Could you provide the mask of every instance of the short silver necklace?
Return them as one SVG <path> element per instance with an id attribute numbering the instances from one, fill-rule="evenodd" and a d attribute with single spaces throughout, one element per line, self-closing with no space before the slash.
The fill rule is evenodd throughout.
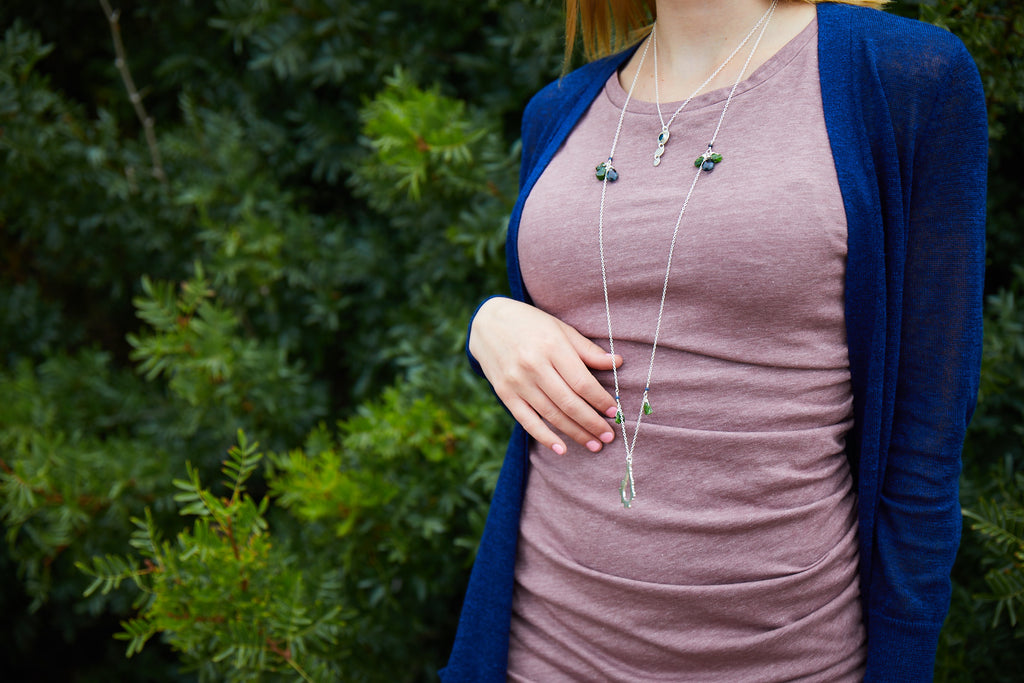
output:
<path id="1" fill-rule="evenodd" d="M 778 0 L 772 0 L 771 5 L 759 22 L 760 32 L 727 98 L 713 135 L 706 149 L 694 162 L 696 170 L 675 222 L 668 254 L 656 326 L 642 400 L 631 439 L 628 434 L 620 395 L 617 368 L 612 367 L 617 411 L 615 421 L 620 425 L 626 456 L 626 472 L 620 483 L 620 497 L 624 508 L 630 508 L 636 495 L 633 467 L 633 456 L 643 416 L 653 413 L 649 396 L 655 358 L 661 327 L 674 251 L 682 220 L 696 185 L 702 175 L 711 171 L 722 159 L 721 155 L 713 152 L 713 146 L 731 101 L 765 32 Z M 604 213 L 608 184 L 619 177 L 611 161 L 620 136 L 625 114 L 633 93 L 649 47 L 653 42 L 655 28 L 652 28 L 651 40 L 646 41 L 644 49 L 621 112 L 607 161 L 597 166 L 596 175 L 602 183 L 599 212 L 598 231 L 602 282 L 609 341 L 609 353 L 614 354 L 614 341 L 610 308 L 606 262 L 603 236 L 604 232 Z"/>
<path id="2" fill-rule="evenodd" d="M 702 91 L 731 61 L 756 32 L 767 20 L 774 7 L 774 4 L 764 13 L 743 39 L 705 81 L 692 92 L 673 113 L 666 123 L 660 105 L 658 57 L 656 30 L 656 24 L 652 27 L 651 40 L 653 47 L 655 100 L 659 118 L 662 127 L 657 139 L 658 145 L 654 154 L 653 163 L 655 167 L 659 166 L 670 136 L 670 128 L 675 119 L 694 97 Z"/>

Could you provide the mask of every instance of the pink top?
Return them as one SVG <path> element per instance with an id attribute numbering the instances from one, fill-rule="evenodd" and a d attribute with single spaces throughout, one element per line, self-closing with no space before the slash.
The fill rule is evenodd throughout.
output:
<path id="1" fill-rule="evenodd" d="M 680 228 L 651 385 L 652 414 L 644 418 L 634 453 L 636 499 L 627 511 L 617 491 L 626 467 L 622 436 L 596 456 L 572 441 L 563 457 L 534 444 L 519 536 L 508 677 L 516 681 L 855 681 L 863 677 L 864 635 L 858 591 L 855 500 L 843 442 L 853 417 L 843 306 L 847 224 L 823 119 L 814 22 L 739 86 L 714 147 L 725 159 L 698 182 Z M 640 409 L 671 235 L 683 198 L 729 93 L 726 88 L 696 97 L 675 120 L 661 166 L 652 167 L 660 124 L 654 103 L 630 101 L 614 161 L 621 178 L 606 189 L 605 252 L 615 350 L 626 359 L 618 378 L 630 438 Z M 540 178 L 524 207 L 518 247 L 525 284 L 534 303 L 608 348 L 597 230 L 601 188 L 593 168 L 607 156 L 626 94 L 614 75 Z M 613 393 L 611 372 L 597 377 Z M 664 103 L 666 121 L 679 104 Z"/>

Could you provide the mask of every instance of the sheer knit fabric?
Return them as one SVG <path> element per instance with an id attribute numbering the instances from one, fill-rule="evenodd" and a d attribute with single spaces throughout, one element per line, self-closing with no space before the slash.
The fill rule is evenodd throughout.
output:
<path id="1" fill-rule="evenodd" d="M 509 654 L 509 680 L 854 681 L 863 677 L 864 636 L 857 578 L 856 502 L 843 444 L 853 419 L 843 306 L 847 225 L 822 114 L 814 22 L 738 87 L 715 146 L 724 162 L 700 178 L 680 227 L 651 387 L 653 414 L 644 418 L 634 455 L 637 497 L 631 510 L 622 509 L 617 488 L 625 470 L 622 434 L 598 455 L 571 442 L 564 457 L 533 444 L 520 528 Z M 729 92 L 725 89 L 695 97 L 677 118 L 661 166 L 652 167 L 660 123 L 654 103 L 630 101 L 614 162 L 622 178 L 608 187 L 605 208 L 605 253 L 615 351 L 626 359 L 618 378 L 630 439 L 643 393 L 673 226 L 690 181 Z M 597 233 L 601 185 L 594 177 L 594 166 L 606 156 L 626 95 L 614 73 L 532 190 L 523 211 L 519 237 L 520 267 L 532 302 L 608 347 Z M 611 373 L 598 373 L 599 380 L 612 392 Z M 661 105 L 666 121 L 679 103 Z"/>

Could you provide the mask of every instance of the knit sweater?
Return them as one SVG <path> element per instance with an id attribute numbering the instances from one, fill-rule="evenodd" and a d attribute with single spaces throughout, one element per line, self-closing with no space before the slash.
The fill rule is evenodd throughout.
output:
<path id="1" fill-rule="evenodd" d="M 976 400 L 981 353 L 987 124 L 978 69 L 960 41 L 946 31 L 878 11 L 830 3 L 818 5 L 819 68 L 825 120 L 848 222 L 845 312 L 854 402 L 854 425 L 847 437 L 847 451 L 857 484 L 861 589 L 868 640 L 866 681 L 931 681 L 939 631 L 949 607 L 951 569 L 962 529 L 957 487 L 963 438 Z M 450 661 L 441 674 L 443 681 L 504 681 L 520 509 L 526 479 L 528 435 L 516 424 L 505 457 L 470 580 Z M 520 194 L 510 220 L 506 253 L 512 297 L 528 302 L 518 264 L 517 237 L 523 204 L 537 178 L 609 77 L 633 52 L 627 51 L 584 66 L 543 89 L 530 101 L 524 115 Z"/>

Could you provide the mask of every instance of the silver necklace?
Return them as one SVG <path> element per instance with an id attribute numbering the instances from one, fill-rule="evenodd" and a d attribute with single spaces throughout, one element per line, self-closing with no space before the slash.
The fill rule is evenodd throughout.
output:
<path id="1" fill-rule="evenodd" d="M 714 153 L 712 149 L 731 101 L 765 32 L 778 0 L 772 0 L 771 6 L 759 22 L 760 32 L 729 94 L 707 149 L 695 161 L 693 165 L 697 168 L 676 220 L 669 249 L 656 326 L 642 400 L 631 439 L 628 434 L 620 395 L 617 369 L 612 366 L 617 411 L 615 420 L 620 426 L 626 457 L 626 472 L 620 483 L 620 497 L 624 508 L 630 508 L 636 495 L 633 467 L 633 455 L 643 417 L 653 412 L 649 397 L 651 380 L 663 316 L 672 262 L 680 226 L 696 184 L 702 175 L 711 171 L 722 159 L 721 155 Z M 619 177 L 611 162 L 618 142 L 627 108 L 649 47 L 653 41 L 654 31 L 652 27 L 652 40 L 647 41 L 620 115 L 607 160 L 597 167 L 597 177 L 602 183 L 599 212 L 598 230 L 601 271 L 610 353 L 615 354 L 608 289 L 607 271 L 603 236 L 604 232 L 604 213 L 608 184 Z"/>
<path id="2" fill-rule="evenodd" d="M 774 8 L 774 2 L 724 61 L 714 71 L 709 77 L 692 92 L 672 114 L 667 123 L 664 119 L 660 105 L 660 100 L 658 70 L 658 56 L 656 30 L 656 21 L 651 32 L 651 41 L 653 45 L 655 100 L 660 121 L 662 127 L 657 139 L 658 145 L 654 154 L 653 165 L 656 167 L 660 165 L 662 156 L 670 137 L 670 127 L 676 118 L 689 102 L 707 86 L 730 62 L 768 18 Z"/>

